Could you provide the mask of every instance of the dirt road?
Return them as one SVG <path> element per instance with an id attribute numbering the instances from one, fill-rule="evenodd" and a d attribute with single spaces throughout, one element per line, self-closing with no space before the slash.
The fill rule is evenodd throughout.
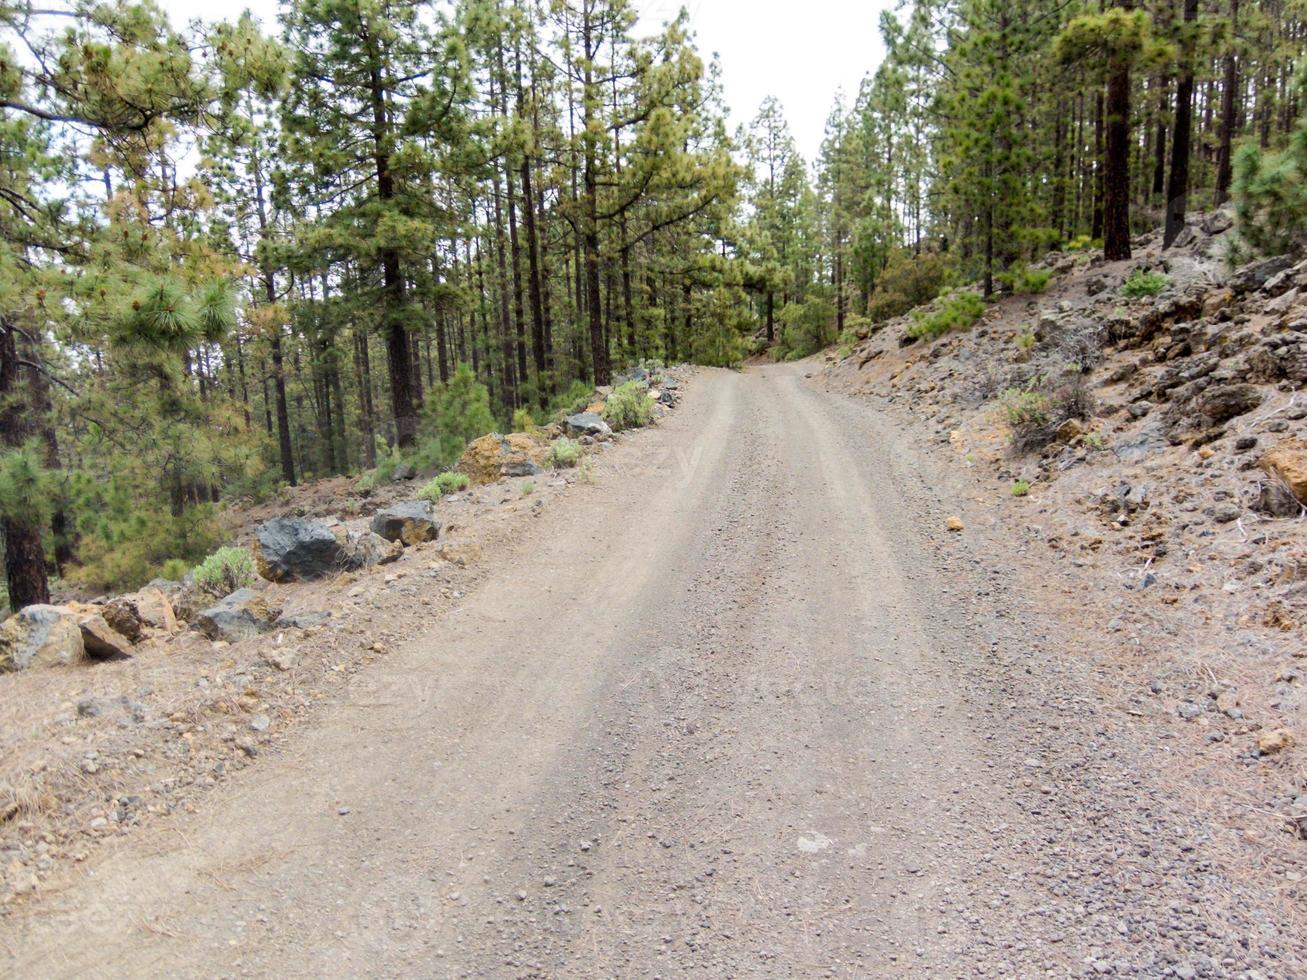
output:
<path id="1" fill-rule="evenodd" d="M 1287 968 L 1274 922 L 1221 920 L 1201 904 L 1214 879 L 1146 779 L 1103 733 L 1057 628 L 1027 613 L 1009 559 L 978 531 L 946 532 L 942 488 L 928 461 L 870 408 L 810 389 L 799 367 L 702 374 L 675 415 L 616 451 L 591 484 L 560 500 L 450 615 L 411 621 L 411 639 L 272 755 L 210 796 L 200 813 L 169 819 L 89 862 L 6 929 L 12 975 L 498 975 L 971 975 L 1008 973 L 1231 974 L 1259 965 L 1270 976 Z"/>

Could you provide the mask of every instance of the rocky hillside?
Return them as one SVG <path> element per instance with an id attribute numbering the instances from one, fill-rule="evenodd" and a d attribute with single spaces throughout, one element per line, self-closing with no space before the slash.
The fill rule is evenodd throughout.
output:
<path id="1" fill-rule="evenodd" d="M 1272 847 L 1248 855 L 1280 884 L 1299 888 L 1307 829 L 1307 774 L 1301 746 L 1307 724 L 1307 393 L 1307 263 L 1276 256 L 1231 269 L 1232 216 L 1218 211 L 1195 223 L 1178 246 L 1163 252 L 1157 235 L 1136 240 L 1134 260 L 1109 264 L 1086 253 L 1049 255 L 1040 267 L 1052 277 L 1038 295 L 1008 295 L 989 305 L 971 326 L 919 341 L 922 322 L 948 299 L 886 324 L 848 347 L 828 353 L 818 378 L 833 388 L 877 400 L 900 414 L 907 428 L 952 456 L 971 499 L 957 501 L 967 519 L 1011 525 L 1011 562 L 1052 569 L 1044 602 L 1064 604 L 1085 633 L 1066 637 L 1072 651 L 1096 661 L 1106 690 L 1126 720 L 1165 747 L 1178 738 L 1186 756 L 1176 789 L 1230 833 L 1233 848 L 1248 846 L 1248 835 Z"/>

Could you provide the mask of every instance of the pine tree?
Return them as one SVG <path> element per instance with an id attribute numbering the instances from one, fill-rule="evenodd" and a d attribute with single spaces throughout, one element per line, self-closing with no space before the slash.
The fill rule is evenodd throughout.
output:
<path id="1" fill-rule="evenodd" d="M 1106 83 L 1105 112 L 1105 142 L 1103 154 L 1103 222 L 1104 256 L 1108 261 L 1130 258 L 1130 179 L 1131 69 L 1150 49 L 1150 19 L 1145 11 L 1132 10 L 1128 3 L 1095 15 L 1083 15 L 1072 20 L 1057 38 L 1057 53 L 1062 63 L 1102 65 Z"/>
<path id="2" fill-rule="evenodd" d="M 427 261 L 427 244 L 438 237 L 425 177 L 435 168 L 430 147 L 461 136 L 460 114 L 467 96 L 461 49 L 454 28 L 441 20 L 430 26 L 424 4 L 407 0 L 362 4 L 355 0 L 296 0 L 285 13 L 286 39 L 291 52 L 291 83 L 283 111 L 287 154 L 304 168 L 315 205 L 325 213 L 327 228 L 311 236 L 314 246 L 335 248 L 359 275 L 358 285 L 375 290 L 377 327 L 385 341 L 392 411 L 397 445 L 406 449 L 415 446 L 418 420 L 415 391 L 419 384 L 411 333 L 417 310 L 409 289 L 413 268 Z"/>

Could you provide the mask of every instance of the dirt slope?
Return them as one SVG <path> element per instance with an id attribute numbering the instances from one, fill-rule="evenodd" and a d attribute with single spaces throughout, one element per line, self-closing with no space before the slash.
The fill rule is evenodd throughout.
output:
<path id="1" fill-rule="evenodd" d="M 1276 894 L 1250 893 L 1226 876 L 1197 822 L 1134 752 L 1131 739 L 1103 720 L 1102 684 L 1078 646 L 1088 624 L 1030 611 L 1039 568 L 1013 573 L 1008 528 L 995 524 L 948 533 L 953 478 L 871 406 L 811 387 L 798 366 L 703 374 L 674 417 L 605 460 L 593 483 L 557 501 L 458 604 L 429 618 L 414 609 L 395 652 L 360 673 L 274 754 L 215 789 L 198 807 L 95 854 L 6 924 L 7 971 L 16 975 L 686 975 L 1080 974 L 1289 975 L 1307 968 L 1303 937 Z"/>

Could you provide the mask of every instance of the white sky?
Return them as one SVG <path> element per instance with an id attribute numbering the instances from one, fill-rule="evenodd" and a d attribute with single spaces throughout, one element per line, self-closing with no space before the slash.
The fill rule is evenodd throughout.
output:
<path id="1" fill-rule="evenodd" d="M 683 4 L 689 11 L 700 51 L 707 58 L 715 53 L 720 56 L 724 89 L 733 127 L 750 121 L 763 99 L 771 94 L 780 99 L 802 154 L 811 163 L 819 149 L 825 124 L 837 89 L 842 87 L 847 100 L 852 101 L 862 76 L 875 68 L 883 54 L 877 26 L 881 10 L 894 7 L 894 0 L 633 0 L 645 23 L 653 27 L 674 16 Z M 198 8 L 204 20 L 234 18 L 248 7 L 269 27 L 276 22 L 277 0 L 164 0 L 160 3 L 179 26 L 195 16 Z"/>

